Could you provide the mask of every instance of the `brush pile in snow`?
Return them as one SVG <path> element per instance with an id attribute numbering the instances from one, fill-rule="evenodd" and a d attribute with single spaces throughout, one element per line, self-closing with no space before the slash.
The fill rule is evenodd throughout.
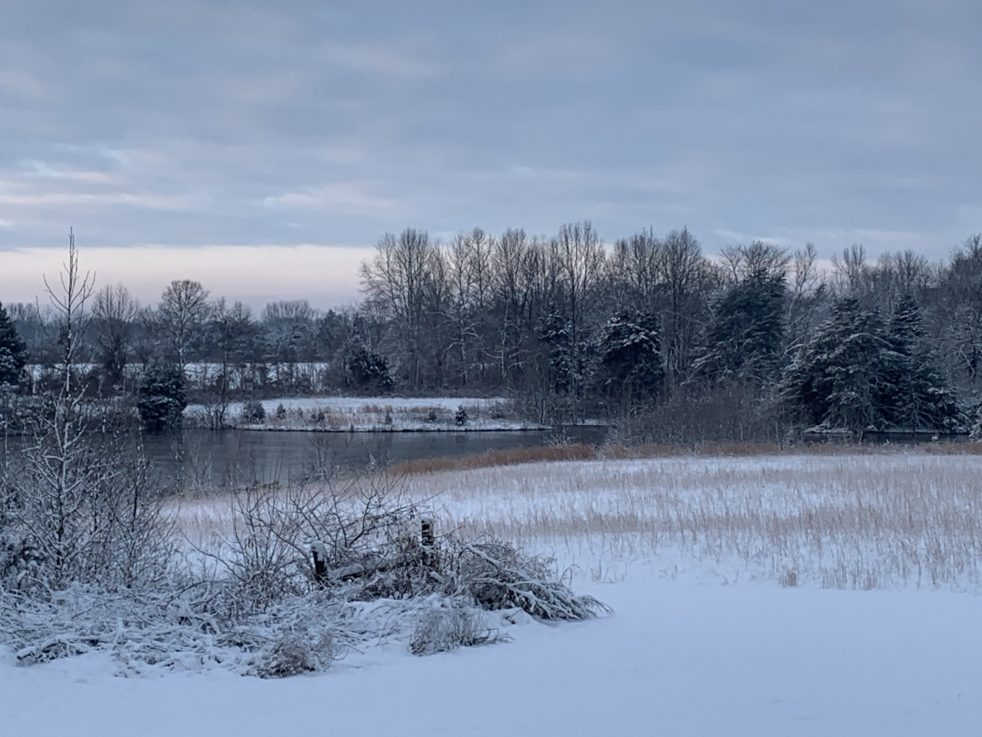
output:
<path id="1" fill-rule="evenodd" d="M 593 597 L 575 595 L 550 562 L 499 540 L 465 540 L 456 535 L 435 536 L 433 521 L 422 517 L 415 506 L 400 499 L 395 481 L 381 476 L 336 487 L 280 489 L 239 495 L 231 501 L 230 532 L 207 547 L 175 554 L 174 546 L 158 545 L 158 551 L 171 551 L 166 576 L 152 578 L 152 585 L 83 579 L 44 581 L 44 561 L 34 561 L 29 587 L 20 567 L 8 566 L 0 590 L 0 644 L 8 646 L 19 663 L 31 664 L 98 651 L 111 652 L 122 674 L 141 673 L 149 668 L 196 669 L 219 666 L 268 679 L 324 670 L 348 652 L 394 641 L 418 656 L 506 640 L 505 629 L 521 611 L 538 620 L 558 621 L 581 620 L 610 612 Z"/>

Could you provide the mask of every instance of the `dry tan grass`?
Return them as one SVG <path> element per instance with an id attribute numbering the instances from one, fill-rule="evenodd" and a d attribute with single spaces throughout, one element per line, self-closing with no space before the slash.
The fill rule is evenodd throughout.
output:
<path id="1" fill-rule="evenodd" d="M 391 405 L 365 404 L 358 408 L 357 412 L 364 414 L 368 414 L 383 415 L 388 412 L 392 413 L 393 409 Z"/>
<path id="2" fill-rule="evenodd" d="M 693 457 L 812 456 L 877 455 L 920 453 L 932 455 L 982 455 L 982 443 L 928 443 L 913 445 L 879 444 L 845 444 L 817 443 L 793 446 L 781 446 L 770 443 L 707 442 L 696 444 L 664 444 L 640 446 L 607 445 L 600 447 L 583 444 L 576 444 L 505 449 L 464 456 L 427 458 L 399 463 L 393 466 L 392 472 L 398 475 L 413 475 L 553 461 L 647 459 Z"/>
<path id="3" fill-rule="evenodd" d="M 569 461 L 593 459 L 598 457 L 598 451 L 591 446 L 580 444 L 572 445 L 546 446 L 492 450 L 477 454 L 455 457 L 442 457 L 412 460 L 394 464 L 391 470 L 393 474 L 404 476 L 512 465 L 553 461 Z"/>
<path id="4" fill-rule="evenodd" d="M 753 455 L 679 455 L 638 459 L 595 458 L 595 451 L 585 446 L 560 446 L 507 454 L 508 466 L 489 453 L 463 462 L 474 465 L 462 469 L 459 462 L 420 464 L 403 476 L 404 492 L 435 513 L 443 529 L 462 529 L 473 535 L 492 534 L 556 556 L 561 562 L 576 564 L 596 578 L 607 578 L 611 572 L 645 565 L 664 573 L 711 571 L 728 579 L 761 578 L 785 585 L 817 585 L 834 588 L 939 588 L 982 592 L 982 456 L 972 453 L 935 452 L 939 448 L 832 454 L 826 447 L 802 455 L 775 451 Z M 231 504 L 222 499 L 185 502 L 172 508 L 181 529 L 199 546 L 228 528 Z"/>
<path id="5" fill-rule="evenodd" d="M 495 467 L 409 477 L 409 492 L 437 498 L 447 525 L 509 538 L 524 545 L 546 547 L 565 560 L 600 570 L 645 561 L 661 568 L 711 568 L 730 578 L 749 575 L 781 581 L 840 588 L 919 587 L 977 590 L 982 582 L 982 500 L 978 479 L 982 477 L 982 457 L 973 454 L 877 453 L 838 455 L 696 456 L 641 460 L 605 460 L 581 463 L 548 463 Z"/>

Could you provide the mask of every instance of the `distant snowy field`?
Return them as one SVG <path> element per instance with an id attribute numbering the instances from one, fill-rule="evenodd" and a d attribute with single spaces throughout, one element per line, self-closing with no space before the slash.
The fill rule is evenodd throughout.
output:
<path id="1" fill-rule="evenodd" d="M 510 402 L 503 398 L 447 397 L 285 397 L 261 400 L 266 419 L 261 422 L 251 422 L 242 418 L 244 402 L 229 403 L 226 420 L 233 427 L 260 430 L 406 431 L 542 430 L 542 426 L 515 419 Z M 209 409 L 207 405 L 193 404 L 186 408 L 185 417 L 205 423 Z M 462 407 L 467 418 L 459 425 L 456 414 Z M 276 414 L 282 406 L 282 414 Z"/>
<path id="2" fill-rule="evenodd" d="M 56 735 L 300 734 L 318 732 L 342 735 L 800 735 L 979 735 L 982 722 L 982 599 L 982 496 L 978 493 L 982 456 L 884 453 L 871 455 L 686 458 L 526 465 L 409 477 L 406 491 L 440 514 L 441 524 L 500 534 L 574 565 L 574 586 L 613 605 L 615 616 L 579 624 L 513 626 L 511 643 L 418 658 L 390 646 L 350 656 L 324 674 L 270 682 L 220 672 L 115 679 L 109 658 L 90 656 L 29 668 L 13 667 L 9 653 L 0 659 L 0 735 Z M 192 502 L 175 509 L 177 521 L 189 536 L 203 541 L 225 524 L 226 502 Z"/>

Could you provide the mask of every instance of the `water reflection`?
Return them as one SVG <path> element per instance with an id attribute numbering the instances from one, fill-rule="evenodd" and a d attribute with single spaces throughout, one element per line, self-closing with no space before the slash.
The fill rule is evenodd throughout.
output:
<path id="1" fill-rule="evenodd" d="M 321 477 L 340 472 L 362 471 L 372 464 L 381 467 L 396 462 L 425 458 L 471 455 L 487 451 L 540 446 L 554 441 L 555 435 L 550 432 L 436 432 L 404 433 L 325 433 L 186 430 L 182 435 L 154 436 L 145 439 L 145 451 L 167 489 L 179 491 L 204 491 Z M 575 428 L 565 433 L 572 441 L 597 442 L 602 439 L 603 430 L 599 428 Z"/>

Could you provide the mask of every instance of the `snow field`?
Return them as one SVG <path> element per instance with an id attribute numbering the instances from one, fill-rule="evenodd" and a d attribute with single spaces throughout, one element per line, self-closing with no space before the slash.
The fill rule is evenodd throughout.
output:
<path id="1" fill-rule="evenodd" d="M 241 737 L 326 733 L 354 737 L 505 735 L 517 737 L 618 735 L 625 736 L 869 737 L 873 735 L 975 737 L 982 722 L 982 681 L 977 662 L 982 643 L 977 598 L 941 592 L 853 592 L 785 589 L 761 585 L 725 586 L 639 580 L 590 588 L 618 609 L 613 618 L 553 627 L 512 627 L 514 642 L 419 658 L 400 653 L 375 652 L 343 661 L 328 673 L 273 681 L 237 677 L 223 670 L 152 678 L 113 679 L 106 655 L 59 661 L 37 668 L 0 668 L 0 733 L 20 737 L 102 737 L 231 734 Z"/>

